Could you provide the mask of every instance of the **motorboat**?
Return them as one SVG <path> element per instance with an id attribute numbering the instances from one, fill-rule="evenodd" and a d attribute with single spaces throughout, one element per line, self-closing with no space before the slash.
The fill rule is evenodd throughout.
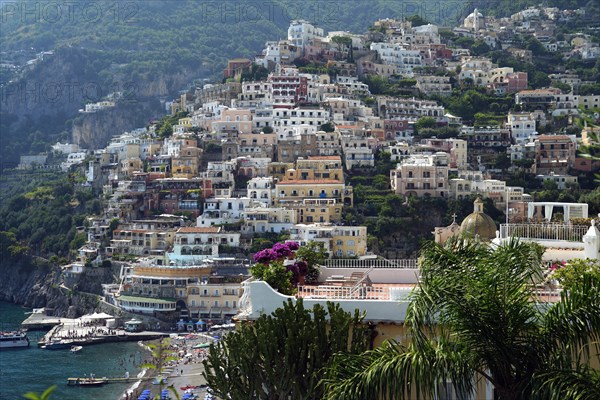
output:
<path id="1" fill-rule="evenodd" d="M 71 346 L 70 352 L 72 353 L 76 353 L 82 350 L 83 347 L 81 346 Z"/>
<path id="2" fill-rule="evenodd" d="M 12 331 L 8 332 L 0 332 L 0 349 L 11 348 L 16 348 L 29 347 L 30 343 L 25 331 Z"/>
<path id="3" fill-rule="evenodd" d="M 81 386 L 97 386 L 102 385 L 108 382 L 109 381 L 105 378 L 90 378 L 80 381 L 79 384 Z"/>
<path id="4" fill-rule="evenodd" d="M 47 343 L 43 346 L 41 346 L 41 348 L 50 350 L 63 349 L 71 348 L 73 346 L 73 342 L 72 340 L 68 340 L 57 338 L 53 338 Z"/>

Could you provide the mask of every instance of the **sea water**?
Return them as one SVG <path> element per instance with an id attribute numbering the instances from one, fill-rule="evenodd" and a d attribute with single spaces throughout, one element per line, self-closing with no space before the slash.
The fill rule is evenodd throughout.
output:
<path id="1" fill-rule="evenodd" d="M 10 349 L 0 349 L 0 400 L 15 400 L 24 399 L 23 394 L 30 392 L 37 392 L 41 394 L 44 390 L 53 385 L 57 386 L 49 399 L 54 400 L 117 400 L 132 383 L 111 383 L 96 387 L 67 386 L 67 378 L 88 376 L 93 373 L 96 377 L 123 377 L 127 371 L 134 378 L 140 371 L 139 365 L 144 364 L 144 357 L 148 357 L 148 353 L 135 342 L 98 344 L 87 346 L 77 353 L 71 353 L 69 349 L 55 350 L 45 350 L 37 347 L 37 340 L 44 332 L 28 332 L 31 344 L 30 348 Z M 0 329 L 6 330 L 18 327 L 31 310 L 10 303 L 0 302 Z"/>

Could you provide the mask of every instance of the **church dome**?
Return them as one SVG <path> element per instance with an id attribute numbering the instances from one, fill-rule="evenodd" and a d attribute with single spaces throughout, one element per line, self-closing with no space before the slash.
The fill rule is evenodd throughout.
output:
<path id="1" fill-rule="evenodd" d="M 473 12 L 466 17 L 463 22 L 463 27 L 477 31 L 481 29 L 485 28 L 485 17 L 475 8 Z"/>
<path id="2" fill-rule="evenodd" d="M 460 230 L 462 234 L 471 237 L 478 237 L 483 240 L 493 240 L 496 236 L 496 224 L 492 218 L 483 212 L 483 203 L 481 199 L 477 198 L 474 203 L 474 212 L 469 215 L 462 221 Z"/>

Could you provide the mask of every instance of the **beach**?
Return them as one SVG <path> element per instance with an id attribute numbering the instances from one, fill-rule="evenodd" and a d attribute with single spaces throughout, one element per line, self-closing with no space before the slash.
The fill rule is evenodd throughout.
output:
<path id="1" fill-rule="evenodd" d="M 202 361 L 207 349 L 194 348 L 194 346 L 211 343 L 215 340 L 210 336 L 202 333 L 190 333 L 192 334 L 171 335 L 168 340 L 168 348 L 167 352 L 175 355 L 175 360 L 167 363 L 163 370 L 163 374 L 166 378 L 166 383 L 158 384 L 156 377 L 158 376 L 158 371 L 154 369 L 148 369 L 144 372 L 144 376 L 123 394 L 119 400 L 136 400 L 141 393 L 145 390 L 151 390 L 152 397 L 160 394 L 161 390 L 169 387 L 173 387 L 181 398 L 186 390 L 197 395 L 199 399 L 203 399 L 206 392 L 206 382 L 202 376 L 203 368 Z M 160 341 L 153 341 L 153 345 L 158 345 Z M 171 397 L 175 398 L 171 392 L 170 393 Z M 186 389 L 188 387 L 196 387 Z"/>

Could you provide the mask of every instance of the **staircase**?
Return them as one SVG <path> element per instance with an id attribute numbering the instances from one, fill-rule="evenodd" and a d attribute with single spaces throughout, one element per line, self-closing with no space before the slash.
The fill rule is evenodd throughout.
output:
<path id="1" fill-rule="evenodd" d="M 352 273 L 351 278 L 352 282 L 356 277 L 356 283 L 352 287 L 349 292 L 349 296 L 351 297 L 355 295 L 359 292 L 362 287 L 366 286 L 370 286 L 372 282 L 369 277 L 369 274 L 373 271 L 374 267 L 373 265 L 364 272 L 356 272 Z"/>

